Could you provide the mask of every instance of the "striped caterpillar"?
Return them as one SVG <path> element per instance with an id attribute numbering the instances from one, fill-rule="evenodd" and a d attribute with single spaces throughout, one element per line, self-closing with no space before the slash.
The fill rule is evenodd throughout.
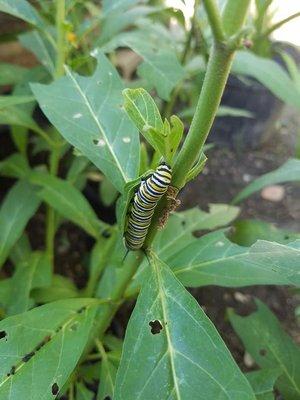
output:
<path id="1" fill-rule="evenodd" d="M 125 233 L 125 244 L 128 250 L 138 250 L 142 247 L 146 237 L 156 205 L 161 198 L 166 192 L 171 181 L 172 175 L 171 167 L 164 163 L 162 163 L 157 168 L 155 172 L 149 176 L 146 180 L 142 181 L 134 197 L 128 220 L 127 229 Z"/>

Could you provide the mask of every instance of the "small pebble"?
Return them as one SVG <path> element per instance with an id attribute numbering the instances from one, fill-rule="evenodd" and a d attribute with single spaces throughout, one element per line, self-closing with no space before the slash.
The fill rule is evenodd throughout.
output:
<path id="1" fill-rule="evenodd" d="M 274 202 L 281 202 L 285 195 L 285 190 L 283 186 L 277 185 L 273 185 L 265 188 L 261 191 L 261 197 L 266 200 L 268 200 Z"/>

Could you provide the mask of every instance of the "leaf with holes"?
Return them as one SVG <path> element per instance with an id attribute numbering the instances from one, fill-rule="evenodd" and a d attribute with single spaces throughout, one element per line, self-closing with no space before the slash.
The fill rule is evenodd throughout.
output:
<path id="1" fill-rule="evenodd" d="M 93 162 L 111 181 L 119 191 L 123 191 L 125 183 L 137 177 L 139 165 L 139 140 L 137 131 L 122 107 L 122 94 L 123 84 L 116 70 L 103 54 L 97 54 L 98 66 L 93 76 L 83 77 L 67 69 L 66 76 L 48 85 L 33 84 L 32 89 L 44 113 L 67 141 Z"/>
<path id="2" fill-rule="evenodd" d="M 40 200 L 36 193 L 34 186 L 24 181 L 18 181 L 8 193 L 2 203 L 0 211 L 0 267 L 2 266 L 10 251 L 21 235 L 28 221 L 35 213 L 40 203 Z"/>
<path id="3" fill-rule="evenodd" d="M 99 303 L 92 299 L 74 299 L 70 300 L 64 300 L 42 306 L 21 314 L 7 318 L 0 322 L 0 399 L 21 400 L 52 400 L 63 386 L 75 367 L 87 341 Z"/>
<path id="4" fill-rule="evenodd" d="M 48 204 L 60 213 L 64 217 L 69 219 L 73 222 L 78 225 L 95 238 L 99 237 L 100 231 L 106 229 L 106 224 L 98 219 L 97 216 L 86 199 L 78 189 L 77 189 L 69 182 L 42 172 L 33 172 L 30 176 L 30 182 L 40 187 L 40 190 L 37 191 L 37 195 Z"/>
<path id="5" fill-rule="evenodd" d="M 300 181 L 300 159 L 290 159 L 281 166 L 281 167 L 258 178 L 252 182 L 244 189 L 234 198 L 233 203 L 237 203 L 248 197 L 252 194 L 258 191 L 267 186 L 279 183 L 289 182 L 296 181 Z"/>
<path id="6" fill-rule="evenodd" d="M 209 399 L 254 400 L 254 395 L 248 382 L 239 369 L 212 323 L 204 313 L 196 301 L 175 278 L 168 266 L 153 257 L 150 277 L 143 287 L 127 328 L 121 362 L 117 375 L 114 400 L 138 399 L 157 399 L 161 400 L 174 399 L 190 399 L 205 400 Z"/>
<path id="7" fill-rule="evenodd" d="M 300 398 L 300 349 L 284 331 L 276 318 L 268 308 L 260 301 L 256 299 L 257 311 L 246 317 L 241 317 L 237 315 L 231 310 L 229 312 L 229 319 L 235 330 L 242 340 L 246 349 L 261 368 L 275 368 L 279 370 L 281 375 L 277 381 L 276 386 L 286 400 L 296 400 Z"/>
<path id="8" fill-rule="evenodd" d="M 262 241 L 258 241 L 250 248 L 242 247 L 231 242 L 226 238 L 223 231 L 217 231 L 206 235 L 197 240 L 193 241 L 185 247 L 168 258 L 168 262 L 174 272 L 184 285 L 194 287 L 214 284 L 222 286 L 235 287 L 263 284 L 300 285 L 299 265 L 300 249 L 300 239 L 287 245 L 280 244 L 275 242 Z"/>

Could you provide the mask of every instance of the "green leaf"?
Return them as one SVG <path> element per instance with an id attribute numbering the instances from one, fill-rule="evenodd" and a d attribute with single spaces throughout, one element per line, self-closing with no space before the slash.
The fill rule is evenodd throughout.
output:
<path id="1" fill-rule="evenodd" d="M 230 236 L 231 240 L 236 243 L 243 246 L 250 246 L 258 240 L 266 240 L 283 244 L 288 243 L 300 238 L 300 233 L 297 233 L 281 229 L 279 229 L 273 224 L 268 223 L 260 220 L 239 220 L 234 223 L 234 227 L 233 232 Z"/>
<path id="2" fill-rule="evenodd" d="M 20 126 L 35 131 L 39 129 L 37 125 L 31 116 L 19 107 L 15 107 L 11 106 L 6 108 L 0 109 L 0 124 L 4 125 Z"/>
<path id="3" fill-rule="evenodd" d="M 35 100 L 33 96 L 21 96 L 7 95 L 4 95 L 0 96 L 0 109 L 11 106 L 27 103 L 33 102 Z"/>
<path id="4" fill-rule="evenodd" d="M 93 400 L 94 398 L 94 392 L 92 392 L 89 390 L 82 384 L 78 382 L 76 385 L 76 400 Z"/>
<path id="5" fill-rule="evenodd" d="M 157 106 L 153 99 L 150 95 L 146 90 L 142 88 L 136 89 L 127 89 L 123 90 L 124 102 L 124 107 L 127 113 L 137 127 L 140 132 L 143 133 L 147 131 L 150 126 L 159 132 L 163 132 L 164 125 Z"/>
<path id="6" fill-rule="evenodd" d="M 298 248 L 300 240 L 287 245 L 283 245 L 278 243 L 265 241 L 257 241 L 254 245 L 249 248 L 239 246 L 229 241 L 224 235 L 223 231 L 218 231 L 208 234 L 192 242 L 185 247 L 168 258 L 168 262 L 176 275 L 182 282 L 186 286 L 194 287 L 208 285 L 216 285 L 234 287 L 239 287 L 251 285 L 265 284 L 300 285 L 299 266 L 299 261 L 300 249 Z"/>
<path id="7" fill-rule="evenodd" d="M 137 176 L 139 165 L 139 139 L 136 130 L 125 112 L 121 107 L 123 84 L 117 72 L 103 54 L 97 54 L 98 66 L 93 76 L 87 77 L 80 76 L 67 69 L 66 76 L 48 85 L 33 84 L 32 89 L 43 111 L 52 123 L 64 137 L 68 141 L 95 164 L 111 181 L 118 190 L 122 193 L 125 183 Z"/>
<path id="8" fill-rule="evenodd" d="M 30 293 L 33 288 L 50 286 L 51 280 L 51 274 L 52 270 L 49 258 L 46 253 L 38 252 L 33 252 L 27 261 L 18 266 L 16 271 L 11 281 L 11 287 L 9 307 L 7 311 L 8 315 L 12 315 L 24 312 L 29 309 L 31 304 Z"/>
<path id="9" fill-rule="evenodd" d="M 232 311 L 229 312 L 229 319 L 235 330 L 242 340 L 248 352 L 261 368 L 278 368 L 281 373 L 276 385 L 286 400 L 295 400 L 299 399 L 300 393 L 300 349 L 284 331 L 276 318 L 268 308 L 268 307 L 258 300 L 256 300 L 257 307 L 257 311 L 246 317 L 241 317 L 237 315 Z"/>
<path id="10" fill-rule="evenodd" d="M 280 370 L 276 369 L 261 369 L 263 370 L 254 371 L 246 374 L 247 379 L 251 385 L 254 392 L 257 400 L 274 400 L 274 395 L 273 388 L 277 379 L 280 374 Z"/>
<path id="11" fill-rule="evenodd" d="M 263 85 L 269 89 L 273 94 L 286 103 L 295 107 L 300 108 L 300 93 L 295 86 L 294 82 L 290 78 L 283 68 L 276 62 L 270 59 L 260 57 L 251 52 L 245 51 L 238 51 L 235 57 L 233 64 L 232 72 L 238 74 L 246 75 L 256 79 Z"/>
<path id="12" fill-rule="evenodd" d="M 115 188 L 112 184 L 108 179 L 104 177 L 100 185 L 100 193 L 101 199 L 104 205 L 104 206 L 108 207 L 112 205 L 115 201 L 118 196 L 118 193 Z"/>
<path id="13" fill-rule="evenodd" d="M 8 193 L 2 203 L 0 211 L 0 267 L 4 263 L 11 249 L 20 237 L 28 221 L 35 213 L 40 203 L 40 200 L 36 194 L 35 188 L 30 184 L 23 181 L 18 181 Z"/>
<path id="14" fill-rule="evenodd" d="M 32 251 L 28 236 L 24 231 L 20 238 L 13 247 L 10 252 L 9 257 L 16 267 L 19 263 L 26 262 L 31 254 Z"/>
<path id="15" fill-rule="evenodd" d="M 24 0 L 0 0 L 0 11 L 7 13 L 23 20 L 33 25 L 38 27 L 43 30 L 45 26 L 45 24 L 40 16 L 36 10 L 28 1 Z"/>
<path id="16" fill-rule="evenodd" d="M 179 252 L 187 247 L 192 242 L 197 240 L 193 235 L 194 231 L 205 230 L 211 230 L 229 224 L 239 214 L 239 208 L 223 204 L 210 204 L 209 212 L 205 212 L 197 208 L 193 208 L 186 211 L 172 214 L 165 229 L 158 232 L 153 243 L 153 247 L 155 251 L 162 260 L 166 262 L 173 254 Z M 137 286 L 140 286 L 141 282 L 146 279 L 148 261 L 144 261 L 140 267 L 129 289 L 129 293 L 132 291 L 136 291 Z"/>
<path id="17" fill-rule="evenodd" d="M 29 70 L 25 68 L 18 65 L 6 63 L 0 63 L 0 85 L 14 85 L 23 81 L 28 71 Z"/>
<path id="18" fill-rule="evenodd" d="M 70 300 L 64 300 L 38 307 L 28 312 L 11 317 L 0 322 L 0 329 L 6 336 L 0 340 L 0 398 L 14 400 L 52 400 L 57 392 L 65 383 L 75 367 L 86 344 L 99 303 L 91 299 L 74 299 Z"/>
<path id="19" fill-rule="evenodd" d="M 168 267 L 157 259 L 152 261 L 150 279 L 145 283 L 139 296 L 127 328 L 121 362 L 117 375 L 115 395 L 114 400 L 133 399 L 158 399 L 162 400 L 173 399 L 220 399 L 243 400 L 255 398 L 250 386 L 234 361 L 229 351 L 213 325 L 194 299 L 177 280 Z"/>
<path id="20" fill-rule="evenodd" d="M 153 30 L 151 35 L 148 31 L 137 30 L 132 32 L 122 33 L 111 41 L 104 47 L 104 51 L 110 51 L 118 47 L 129 47 L 137 54 L 142 57 L 143 61 L 138 67 L 137 71 L 139 76 L 147 81 L 147 83 L 156 89 L 158 96 L 165 100 L 169 100 L 171 91 L 184 77 L 184 71 L 177 58 L 175 51 L 171 48 L 170 43 L 163 43 L 162 37 Z"/>
<path id="21" fill-rule="evenodd" d="M 1 162 L 0 163 L 0 174 L 7 177 L 18 178 L 24 178 L 29 175 L 30 171 L 31 171 L 28 162 L 24 156 L 19 153 L 14 153 Z"/>
<path id="22" fill-rule="evenodd" d="M 121 11 L 125 8 L 125 9 L 136 4 L 137 3 L 141 1 L 139 0 L 114 0 L 113 2 L 110 0 L 104 0 L 103 3 L 103 11 L 106 16 L 109 13 L 116 12 L 116 11 L 120 12 Z"/>
<path id="23" fill-rule="evenodd" d="M 37 193 L 40 198 L 56 210 L 64 217 L 70 220 L 74 223 L 78 225 L 88 233 L 96 238 L 100 236 L 100 231 L 105 229 L 106 225 L 98 219 L 94 211 L 86 199 L 79 190 L 78 190 L 69 182 L 46 173 L 38 172 L 33 172 L 30 176 L 30 182 L 41 187 Z"/>
<path id="24" fill-rule="evenodd" d="M 34 30 L 34 31 L 29 32 L 19 35 L 19 40 L 23 47 L 32 52 L 44 67 L 49 71 L 51 75 L 55 75 L 55 64 L 56 54 L 55 50 L 50 42 L 43 37 L 38 31 Z"/>
<path id="25" fill-rule="evenodd" d="M 98 400 L 104 400 L 108 397 L 112 399 L 114 394 L 115 386 L 115 381 L 117 373 L 117 368 L 108 358 L 107 353 L 102 353 L 102 357 L 100 375 L 100 380 L 98 388 L 97 399 Z"/>
<path id="26" fill-rule="evenodd" d="M 233 203 L 235 204 L 241 201 L 252 194 L 256 192 L 269 185 L 280 183 L 296 181 L 300 181 L 300 159 L 290 159 L 277 169 L 262 176 L 252 182 L 244 189 L 234 198 Z"/>
<path id="27" fill-rule="evenodd" d="M 43 303 L 47 303 L 59 300 L 78 297 L 79 293 L 76 287 L 73 282 L 69 279 L 61 275 L 53 274 L 51 286 L 45 288 L 45 287 L 41 289 L 37 288 L 38 289 L 33 289 L 31 293 L 31 297 L 35 300 L 35 302 L 40 304 Z"/>

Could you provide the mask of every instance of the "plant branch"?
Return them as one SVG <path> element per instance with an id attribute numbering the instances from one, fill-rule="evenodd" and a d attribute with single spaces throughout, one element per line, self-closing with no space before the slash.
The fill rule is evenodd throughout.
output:
<path id="1" fill-rule="evenodd" d="M 216 3 L 215 0 L 203 0 L 203 2 L 208 18 L 209 22 L 215 41 L 219 42 L 223 42 L 225 39 L 225 34 L 223 29 L 221 16 L 220 14 Z"/>
<path id="2" fill-rule="evenodd" d="M 294 19 L 300 16 L 300 12 L 298 12 L 276 23 L 268 29 L 261 34 L 262 37 L 267 37 L 273 32 L 278 29 L 285 24 Z"/>
<path id="3" fill-rule="evenodd" d="M 56 50 L 57 48 L 56 67 L 56 79 L 64 74 L 65 50 L 65 32 L 64 28 L 65 14 L 65 0 L 56 0 L 56 23 L 57 41 Z"/>

